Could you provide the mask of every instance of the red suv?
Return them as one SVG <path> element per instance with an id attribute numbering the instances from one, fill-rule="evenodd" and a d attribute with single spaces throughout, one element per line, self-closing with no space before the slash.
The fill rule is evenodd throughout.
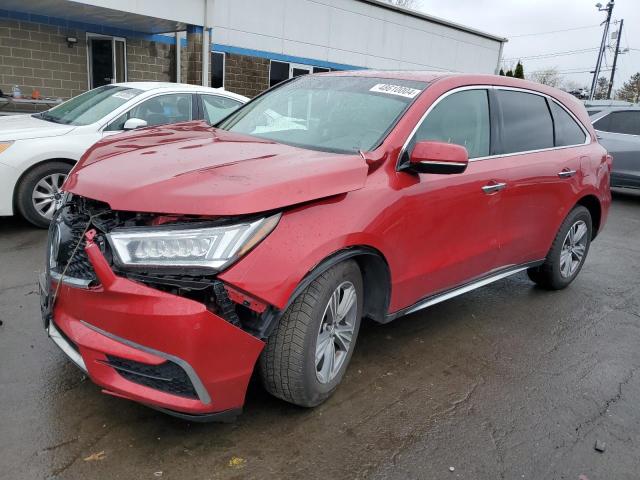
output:
<path id="1" fill-rule="evenodd" d="M 363 316 L 384 323 L 521 271 L 543 288 L 563 289 L 578 276 L 592 241 L 603 227 L 610 204 L 609 178 L 611 159 L 598 143 L 584 107 L 569 94 L 534 83 L 498 76 L 366 71 L 312 75 L 296 78 L 262 94 L 213 127 L 203 121 L 148 128 L 104 139 L 85 154 L 67 180 L 65 197 L 50 228 L 47 271 L 41 282 L 44 322 L 49 335 L 107 394 L 134 400 L 184 418 L 203 420 L 236 414 L 242 407 L 250 377 L 256 368 L 269 393 L 306 408 L 320 404 L 336 389 L 348 367 Z"/>

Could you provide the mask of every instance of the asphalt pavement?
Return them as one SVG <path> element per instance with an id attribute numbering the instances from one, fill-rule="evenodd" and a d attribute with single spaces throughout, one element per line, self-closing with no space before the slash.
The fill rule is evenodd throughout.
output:
<path id="1" fill-rule="evenodd" d="M 558 292 L 542 291 L 521 274 L 382 326 L 371 323 L 363 325 L 350 369 L 336 394 L 325 404 L 313 410 L 301 409 L 268 396 L 255 381 L 249 391 L 244 414 L 231 424 L 190 424 L 139 405 L 103 394 L 47 339 L 40 320 L 36 277 L 43 264 L 45 233 L 18 219 L 0 219 L 0 479 L 317 479 L 532 479 L 623 480 L 640 478 L 640 193 L 616 193 L 607 228 L 593 244 L 582 273 L 568 289 Z"/>

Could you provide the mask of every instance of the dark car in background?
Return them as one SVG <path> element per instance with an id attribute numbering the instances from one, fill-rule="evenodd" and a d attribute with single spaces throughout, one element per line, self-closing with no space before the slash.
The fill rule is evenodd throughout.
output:
<path id="1" fill-rule="evenodd" d="M 587 110 L 597 134 L 599 141 L 613 157 L 613 169 L 611 173 L 611 187 L 640 188 L 640 107 L 594 107 Z"/>

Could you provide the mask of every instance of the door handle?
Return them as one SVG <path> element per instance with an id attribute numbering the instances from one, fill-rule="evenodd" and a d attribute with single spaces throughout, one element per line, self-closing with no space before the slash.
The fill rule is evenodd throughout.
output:
<path id="1" fill-rule="evenodd" d="M 573 177 L 576 173 L 576 170 L 566 168 L 557 174 L 559 178 L 569 178 Z"/>
<path id="2" fill-rule="evenodd" d="M 498 192 L 506 188 L 506 183 L 499 183 L 493 182 L 482 187 L 483 192 L 486 194 L 490 194 Z"/>

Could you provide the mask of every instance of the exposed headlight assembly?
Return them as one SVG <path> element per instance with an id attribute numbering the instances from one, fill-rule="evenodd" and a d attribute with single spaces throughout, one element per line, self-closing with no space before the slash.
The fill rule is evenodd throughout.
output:
<path id="1" fill-rule="evenodd" d="M 276 226 L 280 218 L 280 213 L 272 216 L 237 224 L 198 228 L 182 228 L 150 227 L 116 230 L 107 235 L 109 242 L 116 254 L 116 263 L 125 266 L 152 267 L 203 267 L 218 271 L 223 270 L 244 255 L 268 235 Z"/>

